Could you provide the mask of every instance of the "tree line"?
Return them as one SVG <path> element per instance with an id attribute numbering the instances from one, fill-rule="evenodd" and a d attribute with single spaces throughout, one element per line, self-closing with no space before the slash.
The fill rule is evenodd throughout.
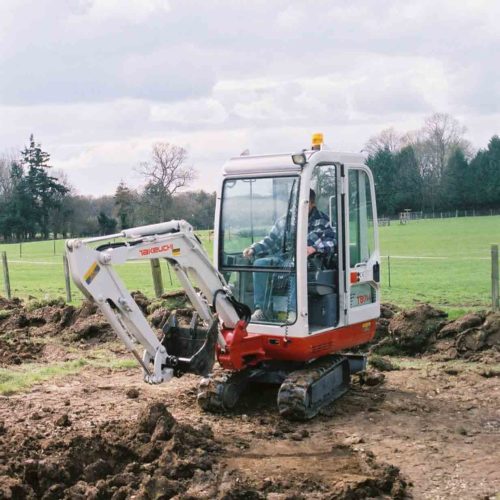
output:
<path id="1" fill-rule="evenodd" d="M 0 155 L 0 238 L 4 241 L 24 241 L 40 238 L 89 236 L 99 234 L 110 234 L 130 227 L 183 217 L 198 229 L 212 228 L 215 209 L 215 194 L 202 191 L 184 191 L 195 178 L 195 169 L 189 165 L 187 152 L 183 147 L 161 142 L 153 145 L 150 159 L 140 164 L 136 169 L 144 181 L 141 189 L 133 189 L 121 180 L 113 195 L 95 197 L 79 195 L 63 173 L 52 169 L 49 156 L 31 134 L 28 146 L 18 153 Z M 500 208 L 500 138 L 494 134 L 486 148 L 475 151 L 465 137 L 465 129 L 456 119 L 446 114 L 435 114 L 426 119 L 421 129 L 412 132 L 400 133 L 393 129 L 386 129 L 367 141 L 364 150 L 368 155 L 367 162 L 373 173 L 375 181 L 378 212 L 381 216 L 391 216 L 408 209 L 415 211 L 434 212 L 453 210 L 484 210 Z"/>
<path id="2" fill-rule="evenodd" d="M 364 147 L 368 154 L 367 165 L 371 168 L 375 180 L 378 215 L 390 216 L 408 209 L 430 213 L 451 210 L 488 210 L 500 208 L 500 139 L 496 134 L 491 138 L 487 147 L 474 152 L 471 145 L 464 137 L 465 130 L 456 119 L 446 114 L 435 114 L 426 119 L 422 128 L 414 132 L 400 133 L 391 128 L 383 131 L 369 140 Z"/>
<path id="3" fill-rule="evenodd" d="M 183 190 L 195 179 L 195 171 L 187 162 L 187 153 L 185 149 L 168 143 L 157 143 L 153 145 L 151 159 L 140 164 L 136 169 L 145 182 L 140 189 L 133 189 L 121 180 L 114 194 L 96 197 L 80 195 L 68 181 L 64 173 L 54 170 L 50 164 L 50 154 L 44 151 L 31 134 L 28 145 L 18 154 L 5 154 L 0 157 L 0 238 L 4 241 L 27 241 L 35 239 L 61 238 L 109 234 L 138 225 L 150 224 L 175 218 L 185 218 L 197 229 L 213 228 L 213 216 L 215 209 L 215 194 L 201 190 L 189 192 Z"/>

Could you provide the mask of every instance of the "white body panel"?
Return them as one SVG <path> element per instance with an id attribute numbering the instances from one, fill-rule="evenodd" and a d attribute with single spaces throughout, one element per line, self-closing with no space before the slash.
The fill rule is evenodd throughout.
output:
<path id="1" fill-rule="evenodd" d="M 291 153 L 285 154 L 254 156 L 242 156 L 230 159 L 223 167 L 223 178 L 218 190 L 214 234 L 214 266 L 218 268 L 218 253 L 220 246 L 221 199 L 224 181 L 231 178 L 274 177 L 296 175 L 300 176 L 299 210 L 297 224 L 297 321 L 289 326 L 251 323 L 246 328 L 251 333 L 275 335 L 285 335 L 285 330 L 288 337 L 308 337 L 311 333 L 308 320 L 307 274 L 306 270 L 307 256 L 308 210 L 311 175 L 316 164 L 333 164 L 344 169 L 345 177 L 338 177 L 338 193 L 346 197 L 348 193 L 347 177 L 349 169 L 364 171 L 369 176 L 372 200 L 375 200 L 372 172 L 365 166 L 365 157 L 361 154 L 320 150 L 303 152 L 307 161 L 304 165 L 293 164 Z M 360 273 L 360 283 L 369 283 L 376 289 L 376 302 L 351 309 L 350 304 L 351 285 L 349 278 L 351 265 L 347 249 L 349 240 L 349 205 L 342 209 L 341 196 L 337 196 L 337 212 L 341 218 L 345 218 L 345 235 L 339 228 L 337 232 L 338 240 L 339 264 L 345 252 L 346 269 L 339 269 L 339 320 L 336 328 L 376 318 L 380 315 L 379 285 L 373 281 L 372 266 L 380 260 L 376 214 L 374 209 L 375 251 L 368 262 L 356 268 Z M 315 330 L 314 334 L 330 330 L 333 327 L 325 327 L 324 330 Z"/>

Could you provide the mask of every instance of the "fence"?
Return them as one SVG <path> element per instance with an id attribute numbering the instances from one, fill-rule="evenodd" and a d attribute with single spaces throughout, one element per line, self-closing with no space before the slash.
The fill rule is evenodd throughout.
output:
<path id="1" fill-rule="evenodd" d="M 499 311 L 499 268 L 498 245 L 491 245 L 490 257 L 426 256 L 394 255 L 381 255 L 382 294 L 384 301 L 396 303 L 402 305 L 408 306 L 417 301 L 424 301 L 450 308 L 489 308 Z"/>
<path id="2" fill-rule="evenodd" d="M 0 254 L 5 261 L 0 272 L 0 295 L 11 296 L 19 296 L 25 298 L 48 299 L 58 297 L 65 297 L 68 302 L 77 302 L 83 299 L 83 295 L 73 285 L 68 272 L 67 265 L 64 261 L 64 240 L 51 240 L 46 241 L 0 244 Z M 179 289 L 181 285 L 165 260 L 158 261 L 151 260 L 143 261 L 130 261 L 115 268 L 128 290 L 139 290 L 149 296 L 160 296 L 166 291 Z M 197 235 L 202 241 L 208 253 L 212 254 L 213 231 L 197 231 Z"/>
<path id="3" fill-rule="evenodd" d="M 420 298 L 431 302 L 455 305 L 464 303 L 468 306 L 486 306 L 487 288 L 487 271 L 488 259 L 480 257 L 475 260 L 470 258 L 406 256 L 383 256 L 382 261 L 382 279 L 384 299 L 405 305 L 414 300 Z M 13 289 L 17 295 L 30 297 L 40 291 L 44 299 L 65 295 L 67 303 L 82 299 L 80 293 L 72 293 L 68 265 L 65 255 L 54 256 L 53 261 L 29 261 L 9 260 L 6 251 L 1 251 L 3 284 L 2 288 L 6 297 L 11 298 Z M 118 273 L 130 290 L 139 289 L 147 295 L 159 297 L 163 294 L 165 289 L 172 290 L 180 288 L 180 284 L 166 261 L 156 259 L 149 261 L 133 261 L 117 267 Z M 498 245 L 491 245 L 491 306 L 493 310 L 499 310 L 499 282 Z M 167 271 L 163 276 L 162 267 Z M 457 276 L 462 276 L 462 280 L 457 280 Z M 446 269 L 454 270 L 447 273 Z"/>
<path id="4" fill-rule="evenodd" d="M 444 211 L 427 212 L 417 211 L 409 211 L 407 216 L 408 220 L 435 219 L 456 218 L 500 215 L 500 208 L 495 209 L 489 209 L 481 210 L 471 209 L 463 210 L 465 209 Z M 387 215 L 379 215 L 379 225 L 390 225 L 390 221 L 399 221 L 401 217 L 400 214 Z"/>

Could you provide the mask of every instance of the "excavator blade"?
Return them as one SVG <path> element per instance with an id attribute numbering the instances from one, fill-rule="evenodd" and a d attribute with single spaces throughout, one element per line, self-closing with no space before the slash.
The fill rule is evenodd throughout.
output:
<path id="1" fill-rule="evenodd" d="M 174 310 L 163 327 L 164 336 L 162 342 L 167 351 L 170 365 L 174 370 L 174 373 L 177 377 L 187 373 L 192 373 L 206 377 L 211 373 L 215 360 L 215 352 L 218 335 L 218 321 L 214 319 L 208 329 L 201 327 L 197 324 L 198 315 L 195 311 L 189 327 L 180 327 Z"/>

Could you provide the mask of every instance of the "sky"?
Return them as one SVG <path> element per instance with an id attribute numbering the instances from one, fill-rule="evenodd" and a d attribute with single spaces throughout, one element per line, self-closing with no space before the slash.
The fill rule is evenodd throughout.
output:
<path id="1" fill-rule="evenodd" d="M 186 148 L 198 176 L 191 188 L 215 190 L 223 162 L 247 149 L 253 154 L 293 152 L 309 146 L 313 132 L 322 132 L 330 149 L 359 152 L 370 137 L 391 126 L 403 132 L 420 128 L 425 118 L 435 112 L 450 113 L 468 128 L 466 136 L 476 148 L 484 148 L 493 134 L 500 134 L 500 3 L 496 0 L 420 0 L 412 2 L 381 0 L 324 1 L 238 0 L 0 0 L 0 154 L 18 151 L 27 145 L 30 134 L 51 154 L 53 167 L 64 172 L 79 194 L 92 195 L 113 194 L 121 179 L 134 188 L 142 182 L 135 170 L 139 163 L 149 159 L 154 142 L 169 142 Z"/>

